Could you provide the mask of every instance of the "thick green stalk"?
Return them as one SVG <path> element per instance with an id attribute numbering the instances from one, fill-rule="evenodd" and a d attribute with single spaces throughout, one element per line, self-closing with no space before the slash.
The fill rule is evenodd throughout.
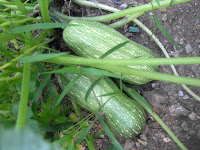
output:
<path id="1" fill-rule="evenodd" d="M 144 58 L 126 59 L 104 59 L 86 58 L 74 56 L 60 56 L 55 58 L 54 58 L 44 61 L 50 62 L 62 64 L 71 64 L 90 65 L 100 65 L 98 64 L 105 65 L 123 66 L 134 65 L 170 65 L 174 64 L 178 65 L 191 64 L 200 64 L 200 57 L 193 57 L 175 58 Z"/>
<path id="2" fill-rule="evenodd" d="M 24 63 L 23 75 L 22 84 L 22 88 L 20 102 L 19 110 L 18 115 L 16 128 L 23 128 L 25 126 L 26 116 L 27 109 L 28 105 L 29 87 L 30 77 L 30 72 L 31 64 L 29 63 L 25 64 Z"/>
<path id="3" fill-rule="evenodd" d="M 187 150 L 187 149 L 181 142 L 168 127 L 155 112 L 154 113 L 150 107 L 149 109 L 149 106 L 141 101 L 142 98 L 144 102 L 145 101 L 143 97 L 142 97 L 135 91 L 129 88 L 128 88 L 124 85 L 123 84 L 123 88 L 126 93 L 132 98 L 138 102 L 147 112 L 153 116 L 153 117 L 162 127 L 171 137 L 179 146 L 182 150 Z"/>
<path id="4" fill-rule="evenodd" d="M 107 21 L 115 19 L 126 16 L 132 14 L 141 12 L 148 11 L 153 9 L 151 3 L 148 4 L 139 6 L 131 8 L 130 8 L 120 11 L 114 13 L 101 16 L 95 17 L 72 17 L 66 16 L 54 10 L 52 10 L 56 15 L 60 17 L 69 21 L 72 20 L 82 19 L 83 20 L 91 20 L 101 22 Z M 160 6 L 156 3 L 157 2 L 153 2 L 154 9 L 160 8 L 161 5 L 161 7 L 166 7 L 170 5 L 171 1 L 172 0 L 163 0 L 165 1 L 160 1 Z M 192 0 L 177 0 L 172 2 L 172 5 L 174 5 L 191 1 Z"/>
<path id="5" fill-rule="evenodd" d="M 96 59 L 81 58 L 77 57 L 76 60 L 72 59 L 76 57 L 73 56 L 71 60 L 69 56 L 67 59 L 63 56 L 60 56 L 58 57 L 46 60 L 43 61 L 53 63 L 66 65 L 67 64 L 78 64 L 85 65 L 98 68 L 109 71 L 114 72 L 122 73 L 123 74 L 128 74 L 143 77 L 148 79 L 152 79 L 157 80 L 164 81 L 181 84 L 185 84 L 195 86 L 200 86 L 200 79 L 184 77 L 172 75 L 165 74 L 161 73 L 153 72 L 142 70 L 135 69 L 126 67 L 121 67 L 112 65 L 113 66 L 109 65 L 111 64 L 101 63 L 105 61 L 105 59 L 97 59 L 98 63 L 95 64 L 91 62 Z M 85 60 L 83 59 L 88 60 L 84 63 L 81 63 L 82 60 Z M 90 62 L 87 61 L 90 60 Z M 168 58 L 163 58 L 166 59 Z M 114 59 L 113 61 L 115 61 Z M 114 64 L 116 65 L 116 63 Z"/>

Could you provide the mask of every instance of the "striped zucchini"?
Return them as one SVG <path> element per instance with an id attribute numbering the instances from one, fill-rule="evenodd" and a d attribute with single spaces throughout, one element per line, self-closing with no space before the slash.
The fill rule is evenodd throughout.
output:
<path id="1" fill-rule="evenodd" d="M 80 56 L 84 57 L 93 58 L 98 58 L 108 51 L 110 49 L 119 44 L 128 41 L 131 41 L 125 45 L 106 57 L 104 58 L 107 59 L 123 59 L 144 58 L 150 58 L 155 57 L 153 53 L 147 48 L 130 40 L 114 29 L 109 27 L 109 26 L 99 23 L 90 21 L 82 20 L 74 20 L 69 23 L 72 24 L 79 25 L 77 26 L 66 27 L 63 33 L 63 38 L 65 42 L 74 52 Z M 139 84 L 144 84 L 148 82 L 150 80 L 145 78 L 132 75 L 122 75 L 125 77 L 125 81 L 130 83 Z M 137 65 L 139 66 L 128 66 L 131 68 L 145 70 L 154 72 L 157 71 L 157 66 Z"/>
<path id="2" fill-rule="evenodd" d="M 100 106 L 106 102 L 107 102 L 101 109 L 105 115 L 106 121 L 106 122 L 114 134 L 119 137 L 128 138 L 135 136 L 139 134 L 143 128 L 145 124 L 145 114 L 143 110 L 137 102 L 127 97 L 125 94 L 121 93 L 117 86 L 113 83 L 113 81 L 107 78 L 106 79 L 102 78 L 95 86 L 92 91 L 89 95 L 87 99 L 87 103 L 85 100 L 85 96 L 87 91 L 91 85 L 91 83 L 98 79 L 98 77 L 94 76 L 81 76 L 76 82 L 74 86 L 72 87 L 68 93 L 68 96 L 74 101 L 82 107 L 89 111 L 94 112 L 99 109 Z M 65 74 L 59 74 L 58 78 L 59 84 L 60 85 L 63 90 L 70 80 L 77 76 L 76 74 L 68 73 L 69 74 L 63 73 Z M 114 93 L 114 92 L 118 93 L 114 96 L 113 95 L 101 96 L 110 93 Z"/>

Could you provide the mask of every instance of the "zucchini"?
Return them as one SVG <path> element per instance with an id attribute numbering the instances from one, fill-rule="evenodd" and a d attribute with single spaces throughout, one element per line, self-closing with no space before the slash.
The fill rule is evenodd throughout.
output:
<path id="1" fill-rule="evenodd" d="M 63 39 L 70 49 L 80 56 L 84 57 L 93 58 L 98 58 L 115 46 L 119 44 L 128 41 L 131 41 L 127 43 L 127 44 L 105 57 L 104 59 L 123 59 L 144 58 L 152 58 L 156 56 L 152 53 L 152 51 L 145 47 L 130 40 L 114 29 L 104 24 L 90 21 L 82 20 L 74 20 L 70 22 L 70 24 L 74 24 L 78 26 L 74 26 L 66 27 L 64 31 L 63 32 Z M 122 75 L 126 78 L 123 80 L 130 83 L 139 84 L 144 84 L 150 81 L 150 80 L 145 78 L 132 75 Z M 138 69 L 150 71 L 154 72 L 157 71 L 157 66 L 138 65 L 136 66 L 129 66 L 127 67 Z"/>
<path id="2" fill-rule="evenodd" d="M 111 79 L 102 77 L 90 93 L 86 102 L 85 97 L 87 91 L 93 82 L 99 78 L 95 76 L 85 76 L 81 75 L 75 84 L 68 93 L 69 98 L 78 104 L 82 107 L 91 112 L 95 112 L 102 106 L 103 106 L 101 109 L 105 116 L 107 125 L 109 126 L 111 130 L 116 136 L 125 138 L 129 138 L 138 135 L 141 131 L 145 125 L 145 121 L 146 119 L 145 114 L 143 110 L 139 104 L 135 101 L 129 98 L 119 90 L 117 86 L 113 82 Z M 67 84 L 74 78 L 78 75 L 71 73 L 63 73 L 58 75 L 58 81 L 61 88 L 64 89 Z M 115 95 L 109 95 L 109 93 L 118 93 Z"/>

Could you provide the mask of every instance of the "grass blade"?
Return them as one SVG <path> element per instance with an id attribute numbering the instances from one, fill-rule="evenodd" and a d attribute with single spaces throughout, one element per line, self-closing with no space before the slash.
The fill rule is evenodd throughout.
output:
<path id="1" fill-rule="evenodd" d="M 10 52 L 1 44 L 0 45 L 0 50 L 6 55 L 12 58 L 14 58 Z"/>
<path id="2" fill-rule="evenodd" d="M 125 45 L 131 41 L 126 41 L 122 43 L 121 43 L 116 46 L 115 46 L 109 50 L 101 56 L 99 57 L 100 59 L 104 58 L 110 54 L 117 50 Z"/>
<path id="3" fill-rule="evenodd" d="M 52 53 L 50 54 L 43 54 L 30 56 L 24 57 L 19 59 L 18 62 L 21 63 L 27 63 L 41 61 L 53 58 L 64 55 L 68 54 L 66 53 Z"/>
<path id="4" fill-rule="evenodd" d="M 156 15 L 154 13 L 154 20 L 156 24 L 166 38 L 172 42 L 179 50 L 180 48 L 180 47 L 174 40 L 170 35 L 165 29 L 162 25 L 160 21 Z"/>
<path id="5" fill-rule="evenodd" d="M 18 8 L 23 14 L 27 14 L 29 12 L 27 10 L 21 1 L 22 0 L 13 0 L 15 4 L 16 4 Z"/>
<path id="6" fill-rule="evenodd" d="M 81 75 L 80 73 L 79 75 L 74 78 L 74 79 L 69 82 L 59 97 L 54 103 L 54 105 L 53 103 L 54 109 L 58 104 L 59 106 L 59 104 L 64 97 L 71 88 L 72 86 L 73 88 L 73 86 L 77 80 L 78 80 Z"/>
<path id="7" fill-rule="evenodd" d="M 10 33 L 19 33 L 26 32 L 34 30 L 45 29 L 60 28 L 64 28 L 68 26 L 74 26 L 76 25 L 71 25 L 64 23 L 37 23 L 39 24 L 35 24 L 25 25 L 20 27 L 16 27 L 10 30 Z"/>
<path id="8" fill-rule="evenodd" d="M 40 85 L 37 91 L 34 96 L 32 106 L 32 110 L 35 111 L 36 109 L 36 105 L 42 93 L 43 89 L 46 85 L 50 79 L 51 76 L 49 75 L 47 76 L 46 76 Z"/>
<path id="9" fill-rule="evenodd" d="M 101 117 L 97 112 L 97 115 L 100 122 L 106 133 L 112 142 L 115 147 L 115 149 L 119 150 L 123 150 L 122 146 L 121 145 L 117 140 L 110 130 Z"/>
<path id="10" fill-rule="evenodd" d="M 92 84 L 87 91 L 85 96 L 85 100 L 87 103 L 87 99 L 90 93 L 98 82 L 101 80 L 101 77 L 99 78 L 98 79 L 93 82 L 95 83 L 92 83 Z"/>

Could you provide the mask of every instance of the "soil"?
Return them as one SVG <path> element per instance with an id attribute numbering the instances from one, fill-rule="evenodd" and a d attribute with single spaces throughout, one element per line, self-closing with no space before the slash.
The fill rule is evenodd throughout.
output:
<path id="1" fill-rule="evenodd" d="M 137 89 L 140 93 L 149 103 L 153 109 L 168 126 L 186 147 L 190 150 L 200 150 L 200 103 L 187 93 L 181 85 L 158 81 L 153 81 Z M 161 20 L 164 27 L 172 37 L 179 45 L 182 49 L 177 49 L 170 41 L 165 38 L 161 32 L 157 29 L 155 34 L 167 50 L 170 57 L 191 57 L 200 56 L 200 0 L 195 0 L 194 1 L 174 6 L 172 6 L 165 16 L 162 10 L 156 10 L 156 15 L 159 17 L 164 16 Z M 138 136 L 132 139 L 118 139 L 122 145 L 127 150 L 176 150 L 180 149 L 178 146 L 153 118 L 153 117 L 147 114 L 147 124 L 143 132 Z M 150 49 L 159 57 L 165 57 L 159 48 L 141 28 L 139 33 L 129 33 L 128 30 L 129 26 L 133 26 L 133 22 L 117 29 L 119 31 L 134 41 L 144 45 Z M 70 15 L 79 16 L 97 16 L 109 13 L 105 11 L 93 8 L 82 6 L 64 4 L 62 11 L 67 14 L 70 12 Z M 180 65 L 175 67 L 180 76 L 200 78 L 200 65 Z M 98 2 L 120 9 L 122 9 L 129 4 L 134 4 L 134 6 L 140 5 L 149 2 L 144 0 L 98 0 Z M 98 138 L 94 142 L 97 150 L 105 150 L 112 144 L 105 133 Z M 138 19 L 146 25 L 151 30 L 153 30 L 155 25 L 151 19 L 145 14 L 138 18 Z M 62 39 L 57 38 L 54 47 L 59 50 L 66 51 L 67 48 Z M 159 72 L 169 74 L 173 74 L 172 69 L 168 66 L 160 66 Z M 188 87 L 198 95 L 200 92 L 200 88 L 190 86 Z M 91 133 L 95 132 L 99 126 L 98 121 L 94 126 Z M 57 30 L 57 37 L 61 37 L 62 33 L 62 30 Z M 153 15 L 153 12 L 149 11 L 149 15 Z"/>

